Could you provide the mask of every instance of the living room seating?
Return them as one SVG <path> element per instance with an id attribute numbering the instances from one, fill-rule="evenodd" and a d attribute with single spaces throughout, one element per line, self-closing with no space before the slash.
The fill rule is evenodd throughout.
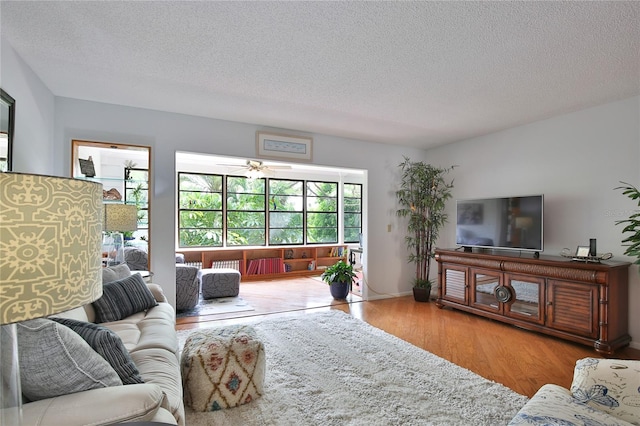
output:
<path id="1" fill-rule="evenodd" d="M 200 282 L 198 278 L 199 269 L 197 267 L 188 265 L 181 263 L 176 263 L 176 310 L 179 311 L 188 310 L 193 308 L 198 304 L 200 289 Z"/>
<path id="2" fill-rule="evenodd" d="M 187 339 L 181 357 L 181 370 L 183 382 L 185 404 L 197 411 L 214 411 L 238 406 L 255 400 L 263 395 L 264 382 L 266 363 L 264 345 L 252 327 L 245 325 L 238 325 L 220 328 L 206 329 L 193 332 Z M 213 360 L 216 362 L 204 362 L 200 360 Z"/>
<path id="3" fill-rule="evenodd" d="M 184 263 L 184 255 L 180 253 L 176 253 L 176 311 L 182 311 L 191 309 L 196 306 L 199 300 L 200 284 L 198 277 L 198 268 L 194 266 L 190 266 Z M 147 252 L 139 248 L 133 247 L 125 247 L 125 262 L 132 271 L 139 270 L 147 270 L 148 266 L 148 259 Z"/>
<path id="4" fill-rule="evenodd" d="M 241 275 L 240 272 L 234 269 L 226 268 L 216 268 L 212 269 L 203 269 L 198 273 L 201 284 L 202 296 L 204 300 L 224 297 L 233 297 L 238 296 Z"/>
<path id="5" fill-rule="evenodd" d="M 165 298 L 160 286 L 144 282 L 139 274 L 132 274 L 127 266 L 123 264 L 103 269 L 103 296 L 93 303 L 55 316 L 19 323 L 18 328 L 23 395 L 30 401 L 23 405 L 23 425 L 62 425 L 113 424 L 123 422 L 159 422 L 163 424 L 184 425 L 185 421 L 174 310 Z"/>
<path id="6" fill-rule="evenodd" d="M 149 270 L 148 261 L 148 256 L 146 251 L 140 248 L 134 247 L 124 247 L 124 261 L 132 271 Z"/>
<path id="7" fill-rule="evenodd" d="M 538 391 L 511 421 L 508 425 L 538 425 L 543 424 L 566 425 L 640 425 L 640 361 L 609 359 L 586 358 L 577 361 L 574 371 L 573 381 L 570 390 L 554 384 L 545 384 Z"/>

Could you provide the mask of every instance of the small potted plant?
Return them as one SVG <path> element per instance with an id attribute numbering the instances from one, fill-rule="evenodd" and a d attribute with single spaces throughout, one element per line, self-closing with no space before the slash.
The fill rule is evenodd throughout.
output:
<path id="1" fill-rule="evenodd" d="M 353 271 L 353 266 L 341 260 L 333 265 L 327 267 L 321 276 L 322 280 L 329 284 L 331 293 L 334 299 L 345 299 L 349 293 L 352 284 L 357 274 Z"/>

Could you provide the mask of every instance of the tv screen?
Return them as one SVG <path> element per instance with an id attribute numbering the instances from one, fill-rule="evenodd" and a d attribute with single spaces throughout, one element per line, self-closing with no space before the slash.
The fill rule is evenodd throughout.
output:
<path id="1" fill-rule="evenodd" d="M 466 248 L 478 247 L 500 249 L 525 250 L 539 252 L 543 250 L 543 195 L 513 197 L 457 200 L 456 243 Z"/>

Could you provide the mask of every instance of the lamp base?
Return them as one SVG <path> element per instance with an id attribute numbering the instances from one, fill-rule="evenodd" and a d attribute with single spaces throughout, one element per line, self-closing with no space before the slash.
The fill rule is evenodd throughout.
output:
<path id="1" fill-rule="evenodd" d="M 0 387 L 0 425 L 22 425 L 22 399 L 20 377 L 17 334 L 17 328 L 15 324 L 9 324 L 0 326 L 0 374 L 1 378 Z"/>
<path id="2" fill-rule="evenodd" d="M 103 239 L 103 246 L 102 250 L 107 253 L 106 260 L 106 266 L 111 266 L 120 264 L 124 262 L 124 238 L 122 233 L 116 232 L 110 232 L 104 234 Z"/>

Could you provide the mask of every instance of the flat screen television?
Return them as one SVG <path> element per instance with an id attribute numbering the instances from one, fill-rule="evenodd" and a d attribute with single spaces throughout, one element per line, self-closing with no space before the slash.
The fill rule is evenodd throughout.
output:
<path id="1" fill-rule="evenodd" d="M 543 251 L 543 221 L 544 199 L 543 195 L 533 195 L 498 198 L 490 198 L 457 200 L 456 217 L 456 244 L 463 247 L 467 250 L 474 248 L 484 248 L 539 252 Z"/>

